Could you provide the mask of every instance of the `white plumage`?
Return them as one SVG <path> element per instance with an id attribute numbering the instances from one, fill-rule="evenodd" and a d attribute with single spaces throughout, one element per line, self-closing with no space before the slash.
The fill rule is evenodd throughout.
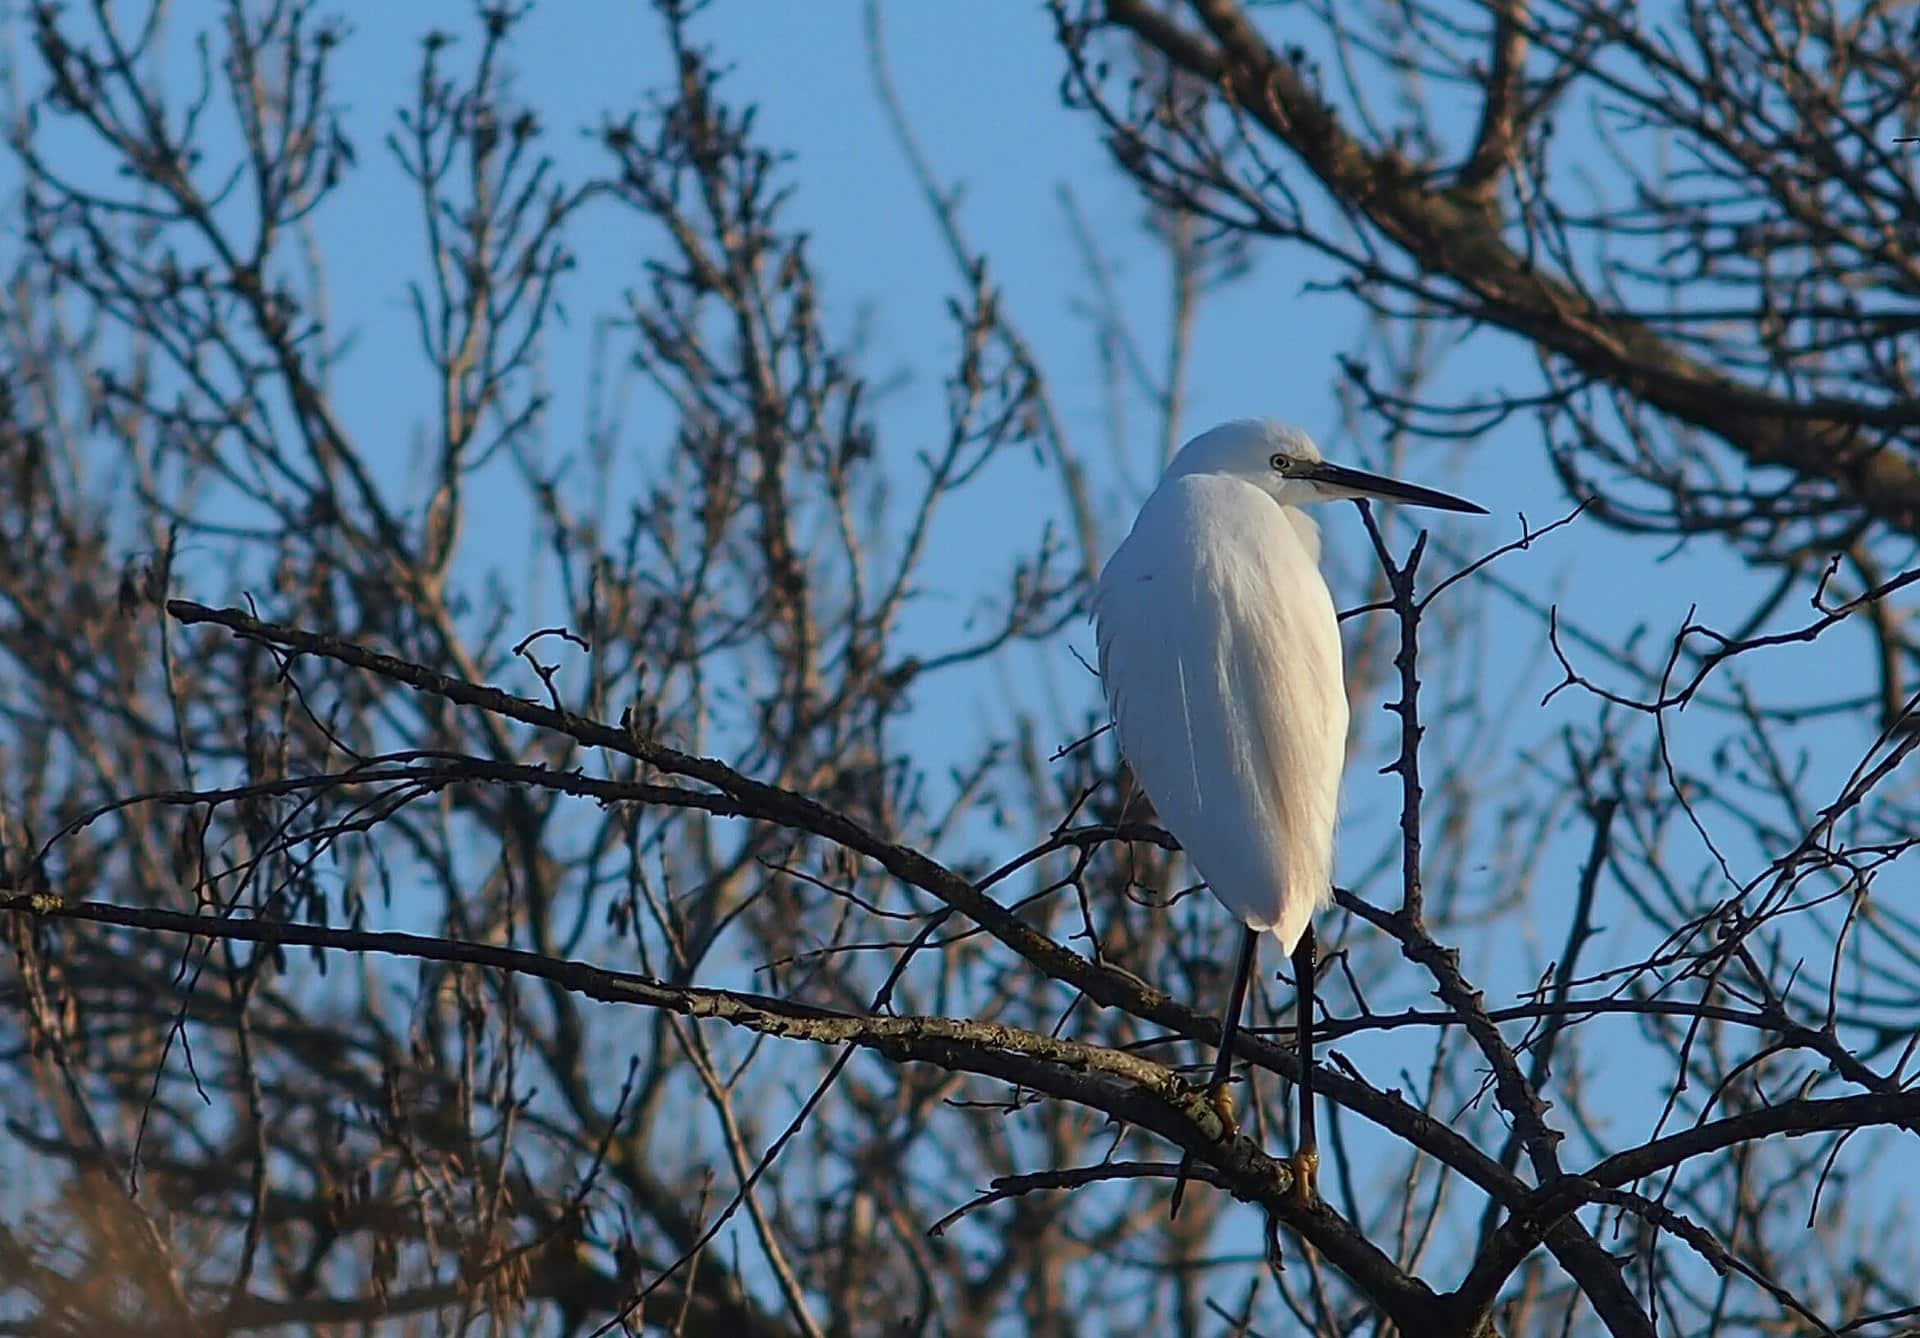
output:
<path id="1" fill-rule="evenodd" d="M 1311 916 L 1330 896 L 1330 861 L 1348 715 L 1336 613 L 1327 587 L 1318 574 L 1319 538 L 1313 521 L 1246 476 L 1211 469 L 1210 438 L 1202 438 L 1182 451 L 1102 573 L 1095 602 L 1101 676 L 1125 756 L 1145 793 L 1220 901 L 1249 927 L 1270 933 L 1291 954 Z"/>
<path id="2" fill-rule="evenodd" d="M 1336 607 L 1319 569 L 1319 532 L 1300 506 L 1344 498 L 1374 497 L 1466 512 L 1482 509 L 1452 496 L 1326 463 L 1304 431 L 1263 421 L 1234 421 L 1205 432 L 1182 447 L 1101 575 L 1094 599 L 1101 676 L 1123 754 L 1140 785 L 1214 893 L 1246 926 L 1211 1088 L 1230 1124 L 1225 1088 L 1240 1005 L 1261 933 L 1270 933 L 1292 955 L 1300 988 L 1301 1140 L 1295 1157 L 1295 1188 L 1310 1195 L 1315 1154 L 1310 1104 L 1312 917 L 1330 899 L 1332 851 L 1348 716 Z"/>

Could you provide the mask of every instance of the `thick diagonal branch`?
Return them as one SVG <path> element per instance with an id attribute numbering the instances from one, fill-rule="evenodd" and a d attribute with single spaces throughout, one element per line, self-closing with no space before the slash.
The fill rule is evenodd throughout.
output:
<path id="1" fill-rule="evenodd" d="M 539 978 L 593 1000 L 719 1020 L 763 1035 L 822 1044 L 854 1044 L 899 1062 L 917 1062 L 984 1076 L 1101 1111 L 1117 1122 L 1149 1129 L 1177 1144 L 1208 1153 L 1215 1183 L 1293 1226 L 1407 1332 L 1433 1332 L 1449 1309 L 1425 1283 L 1403 1271 L 1354 1225 L 1323 1205 L 1299 1209 L 1285 1168 L 1247 1139 L 1219 1140 L 1219 1121 L 1205 1097 L 1164 1066 L 1121 1050 L 1066 1040 L 995 1022 L 927 1016 L 864 1016 L 765 995 L 681 985 L 503 946 L 404 933 L 352 930 L 298 923 L 203 915 L 58 898 L 47 893 L 0 888 L 0 911 L 113 925 L 150 932 L 320 948 L 458 963 Z"/>
<path id="2" fill-rule="evenodd" d="M 780 1037 L 864 1046 L 896 1059 L 911 1059 L 992 1076 L 1102 1110 L 1114 1119 L 1159 1133 L 1221 1171 L 1233 1193 L 1292 1225 L 1404 1327 L 1434 1332 L 1436 1294 L 1396 1266 L 1356 1228 L 1323 1205 L 1301 1209 L 1286 1192 L 1291 1180 L 1248 1139 L 1225 1139 L 1218 1117 L 1204 1097 L 1164 1067 L 1105 1049 L 1048 1039 L 1045 1055 L 1006 1049 L 1002 1027 L 990 1042 L 977 1024 L 927 1018 L 928 1029 L 880 1026 L 899 1019 L 853 1018 L 778 1000 L 708 991 L 686 994 L 643 979 L 510 950 L 462 944 L 481 953 L 453 959 L 541 976 L 590 997 L 718 1018 Z M 328 635 L 176 599 L 166 608 L 186 625 L 211 623 L 285 651 L 331 659 L 459 705 L 557 733 L 660 772 L 709 786 L 723 802 L 702 806 L 812 834 L 875 861 L 894 875 L 975 921 L 1044 974 L 1080 990 L 1093 1000 L 1187 1035 L 1208 1038 L 1215 1024 L 1156 989 L 1078 955 L 1029 925 L 971 881 L 910 846 L 888 841 L 858 822 L 799 793 L 750 779 L 720 761 L 674 750 L 640 729 L 621 728 L 461 679 Z M 1466 1141 L 1398 1099 L 1352 1079 L 1328 1075 L 1327 1094 L 1435 1154 L 1509 1205 L 1520 1202 L 1526 1190 Z M 297 932 L 290 942 L 350 946 L 313 937 L 342 931 L 211 919 L 207 925 L 248 925 L 242 936 Z M 449 950 L 400 934 L 358 943 L 359 949 L 436 956 Z M 1248 1057 L 1283 1072 L 1298 1071 L 1293 1054 L 1269 1043 L 1247 1044 Z M 141 921 L 146 927 L 205 933 L 199 917 L 183 916 L 177 922 Z M 83 916 L 121 924 L 111 914 L 162 916 L 158 911 L 94 907 Z M 45 898 L 16 908 L 80 914 Z M 662 801 L 692 807 L 690 792 L 662 790 Z M 1031 1073 L 1036 1057 L 1056 1075 Z M 1122 1071 L 1093 1056 L 1113 1056 Z"/>
<path id="3" fill-rule="evenodd" d="M 1575 368 L 1680 422 L 1714 434 L 1753 465 L 1782 467 L 1831 485 L 1843 499 L 1898 530 L 1920 535 L 1920 467 L 1875 439 L 1878 430 L 1912 427 L 1920 416 L 1911 405 L 1878 406 L 1848 401 L 1790 400 L 1750 388 L 1680 350 L 1640 319 L 1602 306 L 1578 287 L 1535 268 L 1503 235 L 1476 174 L 1442 189 L 1391 150 L 1370 148 L 1348 132 L 1334 108 L 1311 87 L 1300 66 L 1275 52 L 1235 0 L 1188 0 L 1205 33 L 1183 27 L 1146 0 L 1106 0 L 1106 18 L 1137 36 L 1176 68 L 1220 89 L 1246 115 L 1300 160 L 1339 203 L 1357 212 L 1426 274 L 1441 276 L 1473 297 L 1476 315 L 1557 354 Z"/>

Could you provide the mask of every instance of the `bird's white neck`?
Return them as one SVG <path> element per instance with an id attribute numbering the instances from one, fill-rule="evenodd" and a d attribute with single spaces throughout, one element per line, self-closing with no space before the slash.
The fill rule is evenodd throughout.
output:
<path id="1" fill-rule="evenodd" d="M 1321 545 L 1318 525 L 1303 508 L 1285 505 L 1278 507 L 1285 522 L 1290 525 L 1314 564 L 1318 565 L 1321 554 Z"/>

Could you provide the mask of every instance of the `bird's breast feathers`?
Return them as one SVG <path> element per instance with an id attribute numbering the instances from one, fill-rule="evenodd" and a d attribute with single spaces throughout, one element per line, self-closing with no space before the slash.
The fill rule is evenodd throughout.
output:
<path id="1" fill-rule="evenodd" d="M 1337 622 L 1330 594 L 1318 569 L 1318 542 L 1310 521 L 1247 482 L 1218 475 L 1170 479 L 1148 503 L 1101 577 L 1095 600 L 1101 674 L 1122 750 L 1154 805 L 1220 899 L 1251 926 L 1275 931 L 1289 949 L 1328 890 L 1332 839 L 1348 716 Z"/>

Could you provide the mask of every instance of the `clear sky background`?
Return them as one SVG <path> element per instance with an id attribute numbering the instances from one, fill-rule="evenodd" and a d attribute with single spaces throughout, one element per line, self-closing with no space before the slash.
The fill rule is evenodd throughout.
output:
<path id="1" fill-rule="evenodd" d="M 1091 288 L 1058 196 L 1069 189 L 1116 265 L 1116 284 L 1150 351 L 1164 334 L 1168 287 L 1163 258 L 1145 235 L 1139 193 L 1108 161 L 1091 118 L 1063 107 L 1062 65 L 1045 11 L 1029 5 L 958 6 L 883 4 L 885 48 L 896 85 L 934 169 L 963 192 L 960 220 L 1045 367 L 1069 434 L 1092 468 L 1109 543 L 1117 542 L 1154 471 L 1150 419 L 1132 426 L 1130 483 L 1111 468 L 1105 383 L 1084 309 Z M 881 409 L 885 447 L 903 456 L 938 439 L 943 376 L 954 346 L 944 304 L 962 285 L 883 116 L 869 71 L 862 5 L 716 4 L 693 25 L 730 70 L 723 91 L 759 109 L 759 138 L 792 154 L 790 217 L 807 231 L 830 322 L 839 330 L 868 329 L 869 373 L 910 377 Z M 402 444 L 431 416 L 404 288 L 423 260 L 425 245 L 407 189 L 380 142 L 415 75 L 419 33 L 438 25 L 473 41 L 465 3 L 429 0 L 355 12 L 337 83 L 363 163 L 325 210 L 322 226 L 336 321 L 356 342 L 337 379 L 345 410 L 362 442 Z M 1364 314 L 1349 296 L 1308 291 L 1336 271 L 1298 248 L 1256 246 L 1250 275 L 1207 301 L 1196 329 L 1184 436 L 1229 416 L 1270 416 L 1302 424 L 1325 443 L 1337 438 L 1336 355 L 1358 347 Z M 606 163 L 590 132 L 610 112 L 632 107 L 671 73 L 656 19 L 647 6 L 620 2 L 538 5 L 523 26 L 510 61 L 517 89 L 542 112 L 563 169 L 582 175 Z M 1585 524 L 1525 558 L 1524 584 L 1600 630 L 1676 627 L 1695 604 L 1709 623 L 1717 603 L 1737 612 L 1750 588 L 1704 544 L 1674 555 Z M 1449 536 L 1464 546 L 1513 538 L 1521 511 L 1537 526 L 1569 509 L 1528 421 L 1517 418 L 1483 438 L 1468 456 L 1416 441 L 1409 475 L 1468 492 L 1495 516 Z M 549 438 L 556 453 L 578 441 L 591 316 L 615 309 L 655 239 L 633 233 L 631 216 L 592 211 L 574 241 L 583 258 L 567 299 L 574 320 L 549 343 Z M 948 518 L 944 568 L 963 578 L 977 559 L 981 524 L 1023 532 L 1060 513 L 1057 495 L 1041 486 L 998 490 L 974 511 Z M 1443 354 L 1440 390 L 1463 395 L 1531 385 L 1531 354 L 1516 342 L 1483 339 Z M 1332 542 L 1358 561 L 1357 518 L 1347 510 L 1327 513 Z M 629 435 L 644 450 L 649 422 L 640 418 Z M 1365 440 L 1338 445 L 1360 456 L 1379 448 Z M 1557 672 L 1529 683 L 1543 692 Z"/>
<path id="2" fill-rule="evenodd" d="M 1068 189 L 1116 264 L 1116 285 L 1150 349 L 1164 339 L 1169 282 L 1135 187 L 1109 163 L 1091 118 L 1063 107 L 1061 60 L 1046 13 L 1035 4 L 940 4 L 893 0 L 883 6 L 885 47 L 893 78 L 933 168 L 965 192 L 959 218 L 1045 368 L 1067 431 L 1091 468 L 1107 546 L 1117 543 L 1154 472 L 1151 421 L 1144 414 L 1131 434 L 1131 470 L 1115 469 L 1106 416 L 1107 386 L 1083 306 L 1091 290 L 1058 196 Z M 907 377 L 878 409 L 883 445 L 905 467 L 944 430 L 942 377 L 955 347 L 945 304 L 963 285 L 887 124 L 870 73 L 861 4 L 716 3 L 694 25 L 730 70 L 723 92 L 758 107 L 760 139 L 790 153 L 791 217 L 807 231 L 831 328 L 868 330 L 868 373 Z M 318 218 L 336 335 L 354 340 L 334 384 L 349 431 L 410 499 L 424 497 L 416 442 L 435 412 L 406 294 L 427 246 L 413 195 L 382 142 L 412 90 L 423 32 L 438 26 L 460 35 L 453 62 L 477 42 L 469 4 L 454 0 L 349 7 L 352 35 L 337 61 L 336 86 L 361 163 Z M 1336 355 L 1359 346 L 1365 314 L 1351 298 L 1307 290 L 1334 271 L 1302 250 L 1256 247 L 1250 274 L 1206 303 L 1196 329 L 1184 436 L 1229 416 L 1271 416 L 1298 423 L 1328 444 L 1337 440 Z M 1701 543 L 1677 554 L 1579 522 L 1501 569 L 1542 603 L 1558 600 L 1579 624 L 1613 640 L 1644 623 L 1654 657 L 1694 606 L 1705 623 L 1725 626 L 1748 609 L 1754 586 L 1740 566 Z M 547 0 L 527 20 L 510 54 L 515 88 L 542 115 L 563 174 L 578 179 L 607 165 L 591 132 L 609 114 L 632 109 L 672 76 L 656 17 L 636 0 Z M 943 583 L 917 606 L 907 635 L 943 644 L 996 575 L 990 558 L 1064 513 L 1052 481 L 1016 458 L 944 517 L 931 564 Z M 1090 629 L 984 669 L 936 678 L 917 691 L 913 739 L 930 772 L 973 743 L 980 719 L 1005 720 L 1010 691 L 1069 724 L 1097 710 L 1097 687 L 1066 649 L 1092 650 Z M 547 451 L 556 457 L 582 441 L 593 318 L 614 311 L 657 239 L 633 233 L 632 214 L 600 209 L 572 237 L 582 262 L 564 290 L 569 321 L 547 344 Z M 1518 535 L 1521 511 L 1537 526 L 1570 509 L 1527 419 L 1517 416 L 1466 451 L 1416 443 L 1407 476 L 1471 496 L 1494 514 L 1482 523 L 1447 522 L 1445 540 L 1473 554 Z M 1559 678 L 1539 621 L 1488 596 L 1494 610 L 1484 662 L 1508 731 L 1497 767 L 1592 715 L 1591 703 L 1572 692 L 1539 704 Z M 1440 386 L 1460 395 L 1533 385 L 1531 353 L 1513 342 L 1478 339 L 1448 354 Z M 476 492 L 465 563 L 505 566 L 527 521 L 506 489 Z M 1765 660 L 1772 700 L 1811 691 L 1842 655 L 1850 673 L 1864 645 L 1848 633 Z M 1560 905 L 1546 903 L 1523 951 L 1474 959 L 1493 999 L 1534 984 L 1543 949 L 1565 932 Z M 1362 766 L 1350 776 L 1347 803 L 1355 828 L 1341 867 L 1377 851 L 1377 820 L 1397 812 L 1397 783 Z M 1824 800 L 1868 745 L 1871 731 L 1843 722 L 1809 738 L 1810 794 Z M 1343 602 L 1353 602 L 1369 558 L 1356 514 L 1342 506 L 1324 516 Z M 671 418 L 642 397 L 624 438 L 638 459 L 667 441 Z M 1583 827 L 1558 846 L 1542 888 L 1571 894 L 1587 837 Z M 178 87 L 191 84 L 186 37 L 216 14 L 204 0 L 175 7 Z M 1365 459 L 1373 445 L 1340 440 L 1339 454 Z M 1804 623 L 1808 610 L 1794 604 L 1776 625 Z M 1034 814 L 1035 836 L 1058 817 Z M 1619 1112 L 1645 1108 L 1624 1093 Z"/>
<path id="3" fill-rule="evenodd" d="M 1094 120 L 1062 105 L 1062 61 L 1040 6 L 885 3 L 883 41 L 893 80 L 933 169 L 964 193 L 959 219 L 1042 361 L 1071 439 L 1092 468 L 1107 544 L 1117 543 L 1155 470 L 1150 418 L 1131 429 L 1131 484 L 1113 464 L 1104 376 L 1084 309 L 1091 288 L 1058 197 L 1069 190 L 1116 266 L 1117 287 L 1148 349 L 1164 339 L 1169 292 L 1164 257 L 1143 231 L 1143 203 L 1100 146 Z M 731 69 L 724 90 L 758 109 L 762 140 L 791 152 L 792 215 L 807 231 L 832 326 L 869 329 L 869 372 L 910 377 L 880 410 L 883 443 L 902 460 L 936 441 L 944 425 L 942 379 L 954 346 L 945 303 L 962 285 L 884 116 L 870 71 L 862 5 L 719 3 L 694 25 Z M 341 65 L 368 167 L 332 207 L 338 311 L 358 313 L 363 348 L 343 375 L 347 407 L 362 441 L 397 438 L 428 406 L 402 403 L 422 392 L 401 287 L 423 254 L 417 229 L 352 222 L 411 216 L 380 197 L 399 188 L 373 144 L 410 80 L 420 30 L 435 21 L 462 32 L 463 4 L 390 6 L 358 16 L 352 58 Z M 1227 417 L 1258 415 L 1295 421 L 1329 444 L 1338 437 L 1337 354 L 1359 347 L 1365 315 L 1353 299 L 1309 288 L 1335 272 L 1300 248 L 1255 247 L 1248 276 L 1208 300 L 1196 326 L 1184 436 Z M 1502 574 L 1615 644 L 1635 627 L 1649 628 L 1641 653 L 1656 660 L 1691 608 L 1709 625 L 1729 626 L 1750 608 L 1756 583 L 1708 541 L 1678 551 L 1581 522 L 1502 566 Z M 587 129 L 670 76 L 655 18 L 641 4 L 621 3 L 542 5 L 529 20 L 512 60 L 519 87 L 551 124 L 562 164 L 600 165 Z M 1537 526 L 1570 509 L 1528 417 L 1516 416 L 1467 450 L 1415 443 L 1406 474 L 1474 497 L 1494 513 L 1486 522 L 1446 522 L 1445 539 L 1475 553 L 1518 535 L 1521 511 Z M 919 605 L 907 631 L 943 645 L 989 579 L 996 534 L 1008 549 L 1063 511 L 1052 483 L 1014 459 L 946 516 L 932 563 L 946 584 Z M 1005 718 L 1008 697 L 1053 702 L 1067 720 L 1098 710 L 1096 685 L 1058 642 L 991 668 L 935 679 L 916 694 L 916 745 L 931 774 L 976 736 L 973 721 Z M 1593 704 L 1574 691 L 1540 704 L 1560 678 L 1539 620 L 1494 599 L 1483 665 L 1494 709 L 1506 708 L 1504 749 L 1487 764 L 1518 778 L 1522 750 L 1556 760 L 1559 731 L 1591 720 Z M 1529 942 L 1481 947 L 1471 960 L 1495 1000 L 1530 986 L 1557 949 L 1588 834 L 1582 822 L 1552 847 Z M 1445 353 L 1438 388 L 1464 398 L 1536 385 L 1531 351 L 1514 341 L 1482 338 Z M 1365 765 L 1349 771 L 1342 870 L 1376 858 L 1398 811 L 1397 782 Z M 1819 692 L 1838 655 L 1857 658 L 1865 644 L 1849 633 L 1765 660 L 1769 700 Z M 586 321 L 550 347 L 554 450 L 577 440 Z M 1871 728 L 1846 721 L 1808 735 L 1809 794 L 1825 799 L 1870 744 Z M 594 286 L 630 280 L 647 245 L 600 216 L 580 237 L 583 276 Z M 1369 556 L 1356 514 L 1342 506 L 1325 514 L 1339 598 L 1352 603 Z M 1638 1131 L 1650 1127 L 1649 1099 L 1624 1061 L 1596 1103 Z M 1677 755 L 1720 730 L 1696 715 L 1670 721 Z M 1634 918 L 1603 889 L 1600 922 L 1614 933 Z M 1392 1039 L 1348 1048 L 1363 1065 L 1392 1059 Z M 606 310 L 614 294 L 574 286 L 575 310 Z M 1740 877 L 1760 868 L 1760 852 L 1729 845 Z M 1334 447 L 1363 458 L 1379 447 L 1365 438 Z M 1292 41 L 1304 38 L 1279 11 L 1267 21 Z M 1775 625 L 1800 625 L 1809 611 L 1795 601 Z M 636 450 L 648 447 L 644 415 L 629 433 Z M 1571 152 L 1587 143 L 1576 126 L 1563 139 Z M 1090 656 L 1090 630 L 1068 638 Z M 1675 847 L 1682 866 L 1707 853 Z M 1033 815 L 1037 837 L 1056 817 Z"/>
<path id="4" fill-rule="evenodd" d="M 1131 425 L 1128 470 L 1114 469 L 1105 380 L 1085 308 L 1091 288 L 1058 196 L 1069 190 L 1115 266 L 1116 286 L 1148 349 L 1160 347 L 1169 305 L 1165 259 L 1146 235 L 1138 192 L 1109 162 L 1090 117 L 1066 110 L 1060 96 L 1062 62 L 1039 6 L 883 4 L 886 59 L 924 150 L 945 182 L 964 191 L 959 218 L 1043 365 L 1067 432 L 1092 471 L 1107 546 L 1119 541 L 1156 469 L 1151 418 Z M 942 381 L 955 345 L 945 305 L 963 286 L 884 117 L 869 69 L 862 5 L 719 4 L 693 25 L 729 70 L 722 92 L 757 109 L 759 138 L 790 153 L 791 220 L 806 230 L 831 328 L 866 331 L 867 370 L 876 381 L 905 378 L 879 405 L 882 445 L 904 468 L 944 430 Z M 320 218 L 336 330 L 355 341 L 335 380 L 344 415 L 364 448 L 403 468 L 434 409 L 405 294 L 426 250 L 412 197 L 381 141 L 410 92 L 423 31 L 440 26 L 474 42 L 467 4 L 438 0 L 357 10 L 336 83 L 362 163 Z M 1271 416 L 1300 424 L 1347 458 L 1374 456 L 1378 441 L 1340 439 L 1336 356 L 1359 348 L 1365 314 L 1351 297 L 1310 291 L 1335 270 L 1297 247 L 1255 246 L 1249 275 L 1206 301 L 1196 327 L 1184 436 L 1229 416 Z M 1746 612 L 1756 586 L 1740 566 L 1704 541 L 1676 551 L 1581 521 L 1500 569 L 1541 603 L 1558 601 L 1569 621 L 1614 640 L 1645 626 L 1655 658 L 1692 608 L 1706 624 L 1725 626 Z M 671 76 L 657 21 L 646 5 L 620 2 L 538 5 L 523 26 L 509 61 L 517 90 L 542 113 L 563 173 L 578 177 L 606 166 L 591 132 L 609 113 L 632 108 Z M 992 485 L 959 499 L 936 533 L 933 568 L 946 582 L 919 604 L 907 632 L 941 645 L 992 584 L 996 533 L 1008 548 L 1063 512 L 1054 483 L 1010 456 Z M 1536 526 L 1564 514 L 1572 504 L 1547 466 L 1534 422 L 1518 415 L 1465 450 L 1414 441 L 1403 473 L 1471 496 L 1494 513 L 1488 521 L 1444 523 L 1443 540 L 1470 554 L 1517 536 L 1521 512 Z M 593 318 L 614 311 L 657 239 L 635 231 L 631 214 L 590 210 L 572 238 L 582 263 L 565 290 L 569 321 L 547 345 L 548 452 L 557 457 L 581 441 Z M 1539 621 L 1497 601 L 1486 671 L 1511 710 L 1512 743 L 1546 739 L 1592 710 L 1575 692 L 1538 704 L 1560 677 Z M 1059 646 L 1006 667 L 932 680 L 914 699 L 930 750 L 957 719 L 997 711 L 1007 692 L 1041 687 L 1066 710 L 1096 710 L 1096 686 Z M 1443 353 L 1437 389 L 1463 398 L 1534 386 L 1532 353 L 1517 341 L 1483 337 Z M 1781 701 L 1818 688 L 1849 633 L 1766 659 L 1767 695 Z M 1355 513 L 1343 506 L 1324 513 L 1338 598 L 1355 600 L 1369 556 Z M 622 446 L 640 460 L 662 443 L 670 418 L 642 396 Z M 1871 735 L 1827 729 L 1812 765 L 1839 780 Z M 487 511 L 510 503 L 479 489 L 478 561 L 499 557 Z M 1393 781 L 1357 772 L 1350 777 L 1349 809 L 1375 790 L 1389 803 Z M 1809 611 L 1792 603 L 1778 625 L 1799 625 Z M 1090 631 L 1069 638 L 1086 652 Z"/>

